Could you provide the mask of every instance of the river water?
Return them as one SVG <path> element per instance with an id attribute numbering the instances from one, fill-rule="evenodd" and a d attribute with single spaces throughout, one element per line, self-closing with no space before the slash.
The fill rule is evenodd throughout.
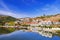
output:
<path id="1" fill-rule="evenodd" d="M 60 37 L 58 36 L 54 36 L 51 38 L 43 36 L 40 35 L 40 34 L 33 32 L 26 32 L 20 31 L 16 31 L 8 34 L 0 35 L 0 40 L 60 40 Z"/>

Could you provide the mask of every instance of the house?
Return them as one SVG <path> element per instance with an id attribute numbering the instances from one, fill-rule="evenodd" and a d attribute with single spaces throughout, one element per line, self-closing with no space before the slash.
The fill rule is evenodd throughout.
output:
<path id="1" fill-rule="evenodd" d="M 16 24 L 21 21 L 16 20 L 18 21 L 13 22 Z"/>
<path id="2" fill-rule="evenodd" d="M 9 23 L 7 21 L 4 26 L 4 27 L 8 27 L 9 25 Z"/>
<path id="3" fill-rule="evenodd" d="M 39 25 L 44 26 L 49 26 L 53 23 L 49 20 L 49 21 L 44 20 L 46 21 L 41 20 L 39 23 Z"/>
<path id="4" fill-rule="evenodd" d="M 31 21 L 30 26 L 37 26 L 40 25 L 36 22 L 32 22 Z"/>
<path id="5" fill-rule="evenodd" d="M 60 22 L 55 22 L 55 24 L 60 24 Z"/>

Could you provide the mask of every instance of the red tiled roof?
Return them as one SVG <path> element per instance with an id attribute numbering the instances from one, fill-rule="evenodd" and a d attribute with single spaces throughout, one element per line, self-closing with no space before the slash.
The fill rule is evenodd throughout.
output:
<path id="1" fill-rule="evenodd" d="M 27 24 L 37 24 L 39 22 L 27 22 Z"/>

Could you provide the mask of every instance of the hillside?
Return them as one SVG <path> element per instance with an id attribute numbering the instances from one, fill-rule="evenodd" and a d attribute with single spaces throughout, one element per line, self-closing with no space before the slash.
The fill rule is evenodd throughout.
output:
<path id="1" fill-rule="evenodd" d="M 47 20 L 56 21 L 60 21 L 60 14 L 55 14 L 57 15 L 51 15 L 43 16 L 37 17 L 34 19 L 38 19 Z"/>
<path id="2" fill-rule="evenodd" d="M 6 22 L 14 21 L 18 19 L 15 18 L 10 16 L 4 15 L 0 15 L 0 25 L 2 25 Z"/>

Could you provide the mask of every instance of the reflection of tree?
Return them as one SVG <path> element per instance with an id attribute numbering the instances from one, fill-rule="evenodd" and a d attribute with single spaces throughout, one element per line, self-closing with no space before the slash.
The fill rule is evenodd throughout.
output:
<path id="1" fill-rule="evenodd" d="M 5 33 L 10 33 L 16 30 L 14 29 L 16 28 L 10 28 L 12 27 L 7 28 L 3 27 L 0 27 L 0 34 L 5 34 L 3 33 L 7 34 Z"/>

